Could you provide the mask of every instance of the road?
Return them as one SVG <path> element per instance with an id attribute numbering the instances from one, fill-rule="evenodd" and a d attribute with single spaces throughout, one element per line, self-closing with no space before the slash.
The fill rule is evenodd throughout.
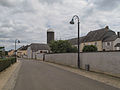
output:
<path id="1" fill-rule="evenodd" d="M 19 72 L 17 80 L 15 85 L 14 90 L 120 90 L 116 88 L 105 84 L 88 78 L 79 75 L 62 69 L 48 64 L 40 61 L 26 60 L 22 60 L 21 59 L 22 65 Z"/>

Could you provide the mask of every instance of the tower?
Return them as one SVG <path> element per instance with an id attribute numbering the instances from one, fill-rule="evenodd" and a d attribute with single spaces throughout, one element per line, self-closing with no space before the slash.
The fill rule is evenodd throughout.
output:
<path id="1" fill-rule="evenodd" d="M 50 42 L 54 40 L 54 33 L 53 29 L 48 29 L 47 32 L 47 44 L 51 43 Z"/>

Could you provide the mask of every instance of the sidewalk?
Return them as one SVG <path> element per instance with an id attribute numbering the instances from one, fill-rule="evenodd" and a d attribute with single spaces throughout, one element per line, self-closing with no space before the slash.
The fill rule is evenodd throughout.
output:
<path id="1" fill-rule="evenodd" d="M 52 65 L 65 70 L 78 74 L 89 78 L 95 80 L 106 84 L 117 88 L 120 88 L 120 78 L 114 77 L 104 74 L 92 72 L 88 71 L 82 70 L 75 68 L 70 67 L 63 65 L 56 64 L 48 62 L 42 62 L 44 63 L 48 63 L 46 64 Z"/>
<path id="2" fill-rule="evenodd" d="M 15 84 L 15 80 L 17 76 L 17 73 L 20 67 L 20 61 L 16 62 L 16 63 L 12 65 L 8 68 L 5 70 L 1 72 L 0 73 L 0 90 L 12 90 Z"/>

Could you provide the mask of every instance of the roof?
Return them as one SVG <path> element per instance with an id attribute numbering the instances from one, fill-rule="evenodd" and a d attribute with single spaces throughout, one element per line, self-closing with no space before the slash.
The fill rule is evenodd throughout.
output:
<path id="1" fill-rule="evenodd" d="M 67 40 L 73 45 L 77 45 L 78 42 L 78 38 L 75 38 Z M 84 38 L 86 37 L 84 36 L 79 38 L 79 42 L 82 43 Z"/>
<path id="2" fill-rule="evenodd" d="M 120 43 L 118 43 L 114 46 L 116 47 L 120 47 Z"/>
<path id="3" fill-rule="evenodd" d="M 24 46 L 23 46 L 18 49 L 19 50 L 28 50 L 26 49 L 30 46 L 28 45 Z"/>
<path id="4" fill-rule="evenodd" d="M 108 26 L 107 26 L 104 28 L 93 31 L 90 31 L 85 37 L 83 41 L 83 42 L 87 42 L 98 41 L 102 41 L 109 37 L 113 35 L 116 35 L 114 31 L 110 30 Z"/>
<path id="5" fill-rule="evenodd" d="M 113 35 L 109 37 L 102 41 L 105 42 L 110 41 L 114 41 L 119 37 L 117 35 Z"/>
<path id="6" fill-rule="evenodd" d="M 12 49 L 7 52 L 15 51 L 16 50 Z"/>
<path id="7" fill-rule="evenodd" d="M 30 46 L 32 51 L 36 51 L 35 52 L 39 50 L 50 50 L 50 49 L 49 45 L 45 44 L 36 43 L 32 43 Z"/>

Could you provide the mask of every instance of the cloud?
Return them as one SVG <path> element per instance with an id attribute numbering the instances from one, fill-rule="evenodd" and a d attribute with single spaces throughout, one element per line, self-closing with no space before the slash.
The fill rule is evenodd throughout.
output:
<path id="1" fill-rule="evenodd" d="M 55 32 L 55 38 L 56 40 L 61 39 L 67 39 L 77 37 L 77 25 L 70 25 L 69 22 L 71 19 L 73 15 L 77 14 L 80 18 L 80 25 L 81 35 L 85 35 L 89 31 L 105 27 L 105 25 L 109 25 L 113 30 L 118 31 L 120 27 L 119 25 L 120 23 L 120 15 L 119 17 L 120 11 L 120 5 L 118 4 L 120 0 L 71 0 L 0 0 L 0 12 L 1 10 L 0 19 L 0 35 L 1 41 L 0 45 L 2 46 L 4 45 L 5 46 L 7 50 L 13 48 L 14 50 L 14 40 L 17 39 L 21 40 L 21 44 L 18 45 L 24 45 L 29 44 L 35 42 L 42 43 L 46 43 L 46 32 L 48 28 L 53 28 Z"/>
<path id="2" fill-rule="evenodd" d="M 62 3 L 62 0 L 39 0 L 40 3 L 46 3 L 50 4 L 57 3 Z"/>
<path id="3" fill-rule="evenodd" d="M 6 7 L 12 7 L 17 5 L 23 1 L 24 0 L 0 0 L 0 5 L 2 5 Z"/>
<path id="4" fill-rule="evenodd" d="M 117 8 L 119 6 L 120 0 L 94 0 L 94 3 L 98 9 L 108 11 L 110 11 Z"/>

